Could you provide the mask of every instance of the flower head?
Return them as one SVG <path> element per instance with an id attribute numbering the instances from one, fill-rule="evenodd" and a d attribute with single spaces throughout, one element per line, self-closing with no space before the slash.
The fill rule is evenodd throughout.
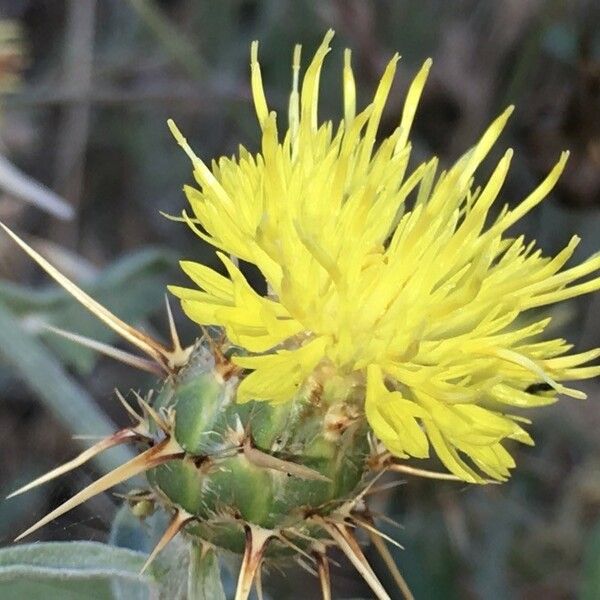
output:
<path id="1" fill-rule="evenodd" d="M 598 350 L 568 355 L 571 346 L 561 339 L 539 339 L 551 320 L 532 310 L 599 289 L 600 277 L 582 279 L 600 269 L 598 254 L 576 267 L 564 268 L 580 240 L 576 236 L 556 257 L 546 257 L 531 243 L 507 233 L 510 227 L 542 201 L 556 184 L 568 158 L 565 152 L 542 183 L 513 209 L 504 207 L 494 219 L 489 210 L 500 194 L 514 153 L 508 149 L 485 184 L 475 187 L 475 173 L 504 128 L 513 107 L 500 114 L 477 143 L 449 169 L 438 174 L 437 157 L 411 169 L 409 132 L 431 64 L 427 60 L 410 85 L 397 129 L 377 145 L 378 127 L 394 75 L 398 56 L 389 61 L 370 105 L 357 113 L 350 51 L 346 49 L 343 73 L 344 118 L 338 125 L 318 120 L 319 76 L 333 33 L 327 33 L 300 82 L 300 47 L 294 51 L 287 132 L 280 134 L 277 116 L 266 104 L 255 42 L 251 54 L 251 78 L 255 109 L 262 132 L 261 152 L 253 154 L 241 146 L 237 157 L 222 157 L 209 167 L 197 157 L 171 122 L 171 129 L 192 160 L 198 188 L 184 188 L 194 216 L 186 219 L 200 237 L 216 247 L 228 277 L 198 263 L 182 262 L 182 268 L 200 289 L 172 288 L 191 320 L 223 327 L 231 341 L 248 352 L 233 361 L 249 371 L 239 388 L 238 401 L 285 402 L 324 365 L 363 387 L 366 417 L 375 435 L 394 456 L 425 458 L 432 448 L 450 471 L 468 481 L 482 481 L 481 473 L 498 480 L 507 478 L 514 462 L 502 443 L 508 438 L 532 444 L 514 408 L 539 406 L 553 402 L 557 394 L 585 397 L 562 382 L 598 375 L 600 368 L 581 366 L 599 355 Z M 265 298 L 254 291 L 230 256 L 255 264 L 267 280 L 269 293 Z"/>

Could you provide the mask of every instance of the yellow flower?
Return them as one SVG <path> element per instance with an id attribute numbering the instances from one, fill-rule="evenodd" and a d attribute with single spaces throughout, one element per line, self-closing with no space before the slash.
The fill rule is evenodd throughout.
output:
<path id="1" fill-rule="evenodd" d="M 343 74 L 344 118 L 336 127 L 329 121 L 318 123 L 319 76 L 333 33 L 328 32 L 299 84 L 300 46 L 295 49 L 287 131 L 281 137 L 275 112 L 269 110 L 262 85 L 256 42 L 251 47 L 251 78 L 255 109 L 262 132 L 261 153 L 253 154 L 241 146 L 237 157 L 222 157 L 208 167 L 193 152 L 171 121 L 171 130 L 192 160 L 198 188 L 184 188 L 195 217 L 184 217 L 200 237 L 215 246 L 228 274 L 227 278 L 196 262 L 182 262 L 183 269 L 201 290 L 171 287 L 192 321 L 223 326 L 230 340 L 248 353 L 233 360 L 250 372 L 239 386 L 238 401 L 286 402 L 317 368 L 329 367 L 364 386 L 365 413 L 374 434 L 397 457 L 428 457 L 431 446 L 449 470 L 468 481 L 483 481 L 479 471 L 494 479 L 505 480 L 515 463 L 502 444 L 507 438 L 531 444 L 531 438 L 520 425 L 528 420 L 511 414 L 514 408 L 540 406 L 554 402 L 557 392 L 579 398 L 585 395 L 560 383 L 595 376 L 600 368 L 580 366 L 598 356 L 598 351 L 567 355 L 571 347 L 563 339 L 539 340 L 550 319 L 530 312 L 527 324 L 518 319 L 522 313 L 599 289 L 600 277 L 579 281 L 600 268 L 598 254 L 577 267 L 563 268 L 580 240 L 576 237 L 556 256 L 550 259 L 521 237 L 507 236 L 507 230 L 547 196 L 563 171 L 568 156 L 565 152 L 543 182 L 513 209 L 505 207 L 492 219 L 489 209 L 500 193 L 514 152 L 507 150 L 487 182 L 476 188 L 473 176 L 506 125 L 512 106 L 502 113 L 483 134 L 479 142 L 446 171 L 437 174 L 437 157 L 410 170 L 409 132 L 431 64 L 427 60 L 409 87 L 399 126 L 387 139 L 376 145 L 377 130 L 396 69 L 397 55 L 387 65 L 371 104 L 357 114 L 350 50 L 346 50 Z M 255 293 L 230 255 L 258 266 L 268 285 L 268 297 Z"/>

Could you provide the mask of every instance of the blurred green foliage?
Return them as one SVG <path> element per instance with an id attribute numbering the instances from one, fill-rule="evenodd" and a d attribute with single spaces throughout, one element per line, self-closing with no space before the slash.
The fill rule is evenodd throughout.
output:
<path id="1" fill-rule="evenodd" d="M 73 367 L 78 373 L 85 375 L 91 372 L 98 358 L 98 353 L 68 341 L 42 328 L 47 325 L 74 332 L 104 343 L 114 343 L 118 337 L 64 291 L 54 286 L 44 289 L 33 289 L 6 281 L 0 281 L 0 302 L 27 326 L 31 329 L 39 329 L 39 336 L 67 366 Z M 127 322 L 135 323 L 146 318 L 164 305 L 164 294 L 156 292 L 165 289 L 168 280 L 167 275 L 177 259 L 175 253 L 165 250 L 146 248 L 116 261 L 100 273 L 85 287 L 87 292 L 100 303 Z"/>
<path id="2" fill-rule="evenodd" d="M 304 44 L 304 63 L 329 26 L 338 32 L 323 75 L 320 109 L 323 119 L 340 117 L 342 47 L 352 47 L 361 104 L 368 102 L 387 59 L 396 51 L 404 55 L 382 124 L 382 135 L 396 127 L 407 82 L 429 55 L 435 65 L 418 113 L 413 136 L 415 160 L 437 152 L 445 165 L 469 147 L 487 122 L 510 101 L 518 107 L 499 149 L 514 146 L 516 158 L 503 201 L 514 204 L 536 184 L 564 147 L 572 150 L 570 165 L 553 197 L 520 227 L 550 253 L 563 246 L 573 233 L 584 234 L 578 257 L 597 252 L 600 217 L 600 8 L 594 0 L 425 1 L 395 0 L 0 0 L 0 15 L 21 22 L 24 52 L 20 89 L 2 99 L 1 152 L 28 174 L 68 200 L 76 219 L 64 224 L 8 193 L 0 196 L 0 217 L 14 227 L 60 245 L 66 254 L 83 258 L 73 271 L 93 272 L 82 285 L 124 319 L 165 334 L 164 284 L 182 282 L 175 256 L 217 265 L 213 252 L 183 225 L 166 220 L 159 211 L 179 215 L 184 202 L 180 187 L 191 179 L 188 162 L 168 135 L 165 119 L 174 118 L 199 155 L 206 159 L 235 152 L 239 142 L 255 150 L 259 141 L 248 83 L 249 43 L 260 39 L 260 56 L 270 105 L 284 116 L 291 77 L 290 60 L 294 42 Z M 588 402 L 563 401 L 535 418 L 536 449 L 517 450 L 518 469 L 512 481 L 499 488 L 464 488 L 410 480 L 396 492 L 380 493 L 376 503 L 406 527 L 387 531 L 407 548 L 397 558 L 418 599 L 600 599 L 598 527 L 600 516 L 600 391 L 597 383 L 587 382 Z M 16 483 L 74 454 L 78 443 L 69 438 L 74 433 L 100 434 L 123 417 L 110 397 L 112 388 L 150 388 L 153 382 L 42 331 L 42 321 L 113 344 L 113 336 L 55 288 L 41 283 L 38 270 L 0 239 L 0 447 L 3 481 Z M 0 504 L 3 540 L 83 483 L 85 470 L 18 504 Z M 600 303 L 597 296 L 570 304 L 555 315 L 557 329 L 583 349 L 600 345 Z M 85 507 L 41 536 L 60 539 L 105 539 L 114 506 L 109 502 Z M 347 569 L 333 569 L 335 592 L 341 597 L 366 595 Z M 309 589 L 303 573 L 278 583 L 281 590 Z M 179 325 L 187 342 L 199 334 L 195 326 L 178 315 Z M 121 457 L 113 455 L 93 468 L 105 469 Z"/>

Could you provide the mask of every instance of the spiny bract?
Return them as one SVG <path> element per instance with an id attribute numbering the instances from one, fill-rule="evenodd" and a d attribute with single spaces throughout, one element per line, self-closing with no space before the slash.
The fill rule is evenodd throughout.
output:
<path id="1" fill-rule="evenodd" d="M 395 55 L 386 68 L 372 103 L 357 115 L 350 52 L 346 51 L 343 79 L 344 118 L 335 131 L 330 121 L 319 126 L 317 110 L 320 71 L 331 39 L 329 31 L 299 84 L 300 48 L 294 54 L 288 129 L 280 142 L 275 114 L 267 109 L 255 43 L 251 54 L 252 90 L 262 134 L 262 152 L 254 156 L 242 147 L 237 158 L 221 158 L 209 168 L 197 157 L 171 121 L 170 128 L 192 160 L 199 189 L 185 187 L 194 215 L 182 217 L 200 237 L 217 247 L 228 277 L 194 262 L 182 262 L 183 269 L 202 290 L 172 287 L 187 315 L 197 323 L 222 327 L 223 336 L 205 334 L 193 346 L 182 348 L 169 311 L 173 347 L 168 348 L 126 324 L 85 294 L 10 230 L 5 230 L 54 278 L 102 320 L 148 356 L 150 361 L 66 332 L 62 334 L 137 367 L 167 376 L 157 393 L 137 398 L 139 413 L 118 395 L 135 422 L 15 493 L 30 489 L 74 468 L 111 446 L 134 440 L 145 449 L 138 456 L 94 482 L 24 532 L 19 539 L 91 497 L 145 471 L 150 489 L 131 493 L 128 499 L 140 516 L 160 504 L 173 518 L 149 561 L 182 529 L 193 547 L 218 548 L 243 554 L 235 600 L 245 600 L 264 560 L 283 562 L 293 558 L 319 576 L 324 599 L 330 599 L 327 548 L 335 544 L 346 554 L 379 599 L 390 598 L 365 559 L 351 528 L 366 530 L 401 590 L 407 588 L 365 503 L 379 474 L 388 470 L 439 478 L 481 482 L 506 479 L 514 462 L 502 443 L 507 439 L 533 443 L 521 425 L 527 421 L 509 411 L 552 403 L 558 393 L 584 397 L 561 382 L 595 376 L 600 368 L 580 366 L 598 356 L 598 351 L 567 355 L 571 347 L 562 339 L 539 340 L 550 320 L 527 311 L 600 288 L 600 277 L 579 281 L 600 268 L 600 255 L 562 271 L 577 245 L 576 237 L 555 258 L 545 258 L 521 237 L 507 238 L 507 230 L 550 193 L 565 165 L 566 152 L 539 187 L 513 209 L 503 208 L 494 219 L 489 213 L 507 174 L 513 151 L 507 151 L 483 188 L 473 188 L 474 173 L 500 134 L 512 109 L 505 111 L 454 166 L 436 176 L 437 158 L 409 170 L 409 132 L 430 66 L 428 60 L 410 86 L 398 129 L 376 146 L 377 131 L 398 59 Z M 237 258 L 257 265 L 267 281 L 268 296 L 254 292 L 237 265 Z M 398 458 L 428 458 L 431 446 L 451 473 L 434 473 L 400 463 Z"/>

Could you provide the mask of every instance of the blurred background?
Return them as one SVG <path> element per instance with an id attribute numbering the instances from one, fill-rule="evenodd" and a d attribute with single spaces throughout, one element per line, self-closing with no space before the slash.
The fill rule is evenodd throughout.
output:
<path id="1" fill-rule="evenodd" d="M 291 78 L 292 44 L 302 42 L 305 62 L 330 26 L 337 32 L 322 78 L 321 113 L 325 119 L 341 115 L 342 48 L 351 46 L 361 105 L 367 104 L 387 60 L 396 50 L 403 56 L 380 131 L 389 134 L 397 124 L 407 84 L 428 56 L 435 61 L 413 130 L 414 160 L 436 153 L 445 165 L 460 156 L 507 103 L 518 105 L 495 154 L 512 145 L 517 155 L 501 201 L 515 204 L 537 184 L 565 148 L 572 151 L 567 171 L 550 198 L 518 227 L 549 253 L 558 251 L 575 232 L 583 237 L 577 260 L 600 250 L 600 4 L 594 0 L 419 1 L 305 0 L 0 0 L 0 217 L 66 273 L 124 319 L 165 338 L 164 285 L 183 281 L 176 260 L 186 258 L 217 266 L 212 252 L 183 225 L 168 220 L 160 213 L 179 214 L 186 203 L 180 188 L 192 179 L 188 161 L 167 132 L 166 119 L 172 116 L 203 159 L 235 152 L 239 142 L 256 149 L 259 136 L 249 91 L 249 44 L 258 38 L 264 80 L 271 105 L 285 115 Z M 388 531 L 407 548 L 396 556 L 417 599 L 599 599 L 600 587 L 600 383 L 583 382 L 588 401 L 565 400 L 533 414 L 536 448 L 514 448 L 519 468 L 509 484 L 480 488 L 411 479 L 376 498 L 404 527 Z M 45 329 L 48 324 L 113 343 L 114 337 L 55 287 L 5 236 L 0 236 L 0 490 L 2 494 L 71 457 L 90 440 L 73 437 L 105 434 L 127 421 L 112 391 L 152 388 L 152 378 L 68 343 Z M 0 544 L 8 544 L 17 532 L 126 457 L 126 450 L 112 450 L 91 465 L 16 500 L 0 502 Z M 107 493 L 41 530 L 37 539 L 106 541 L 120 499 Z M 579 350 L 600 346 L 600 293 L 556 308 L 552 333 L 568 337 Z M 340 597 L 366 595 L 345 565 L 333 572 Z M 199 331 L 176 313 L 184 340 L 191 342 Z M 482 180 L 493 164 L 493 156 L 481 170 Z"/>

